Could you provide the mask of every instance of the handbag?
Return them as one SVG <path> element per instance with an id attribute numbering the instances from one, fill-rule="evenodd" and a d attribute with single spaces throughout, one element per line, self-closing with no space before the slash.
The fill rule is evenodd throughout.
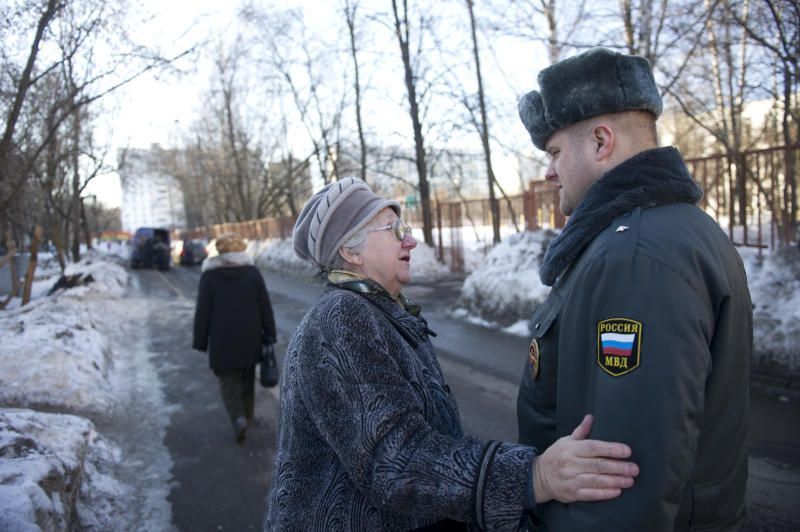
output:
<path id="1" fill-rule="evenodd" d="M 276 386 L 279 381 L 280 373 L 275 354 L 274 349 L 272 344 L 264 344 L 262 348 L 262 357 L 260 363 L 260 369 L 259 378 L 261 386 L 269 388 Z"/>

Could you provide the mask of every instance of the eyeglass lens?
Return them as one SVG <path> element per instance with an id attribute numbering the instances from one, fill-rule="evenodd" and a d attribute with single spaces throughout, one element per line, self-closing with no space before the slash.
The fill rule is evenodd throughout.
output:
<path id="1" fill-rule="evenodd" d="M 401 241 L 404 240 L 405 236 L 411 234 L 411 227 L 403 223 L 402 219 L 398 219 L 394 222 L 393 227 L 394 233 L 397 239 Z"/>

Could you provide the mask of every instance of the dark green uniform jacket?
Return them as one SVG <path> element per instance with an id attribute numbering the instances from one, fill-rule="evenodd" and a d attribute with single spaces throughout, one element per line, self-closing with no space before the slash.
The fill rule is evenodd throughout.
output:
<path id="1" fill-rule="evenodd" d="M 748 380 L 752 338 L 752 308 L 742 261 L 729 240 L 714 221 L 693 204 L 701 196 L 676 150 L 668 148 L 646 151 L 616 167 L 593 185 L 560 236 L 551 245 L 540 272 L 546 284 L 554 284 L 549 297 L 533 315 L 534 341 L 519 391 L 518 412 L 521 442 L 545 449 L 560 437 L 569 434 L 587 412 L 596 416 L 591 438 L 629 443 L 641 471 L 634 486 L 616 499 L 599 503 L 545 504 L 537 509 L 544 529 L 561 531 L 584 530 L 644 531 L 673 530 L 735 530 L 743 526 L 747 459 Z"/>

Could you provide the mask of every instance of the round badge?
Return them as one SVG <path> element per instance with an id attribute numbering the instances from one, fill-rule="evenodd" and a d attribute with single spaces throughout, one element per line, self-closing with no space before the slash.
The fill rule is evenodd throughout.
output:
<path id="1" fill-rule="evenodd" d="M 531 379 L 537 379 L 539 374 L 539 359 L 540 355 L 538 343 L 536 337 L 531 342 L 529 349 L 529 360 L 531 375 Z"/>

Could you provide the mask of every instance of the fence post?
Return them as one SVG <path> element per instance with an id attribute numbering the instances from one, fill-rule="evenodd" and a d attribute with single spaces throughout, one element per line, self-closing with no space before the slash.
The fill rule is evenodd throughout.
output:
<path id="1" fill-rule="evenodd" d="M 442 223 L 441 204 L 437 198 L 436 203 L 437 226 L 438 232 L 438 258 L 441 263 L 444 263 L 443 241 L 442 228 Z"/>
<path id="2" fill-rule="evenodd" d="M 536 206 L 536 194 L 533 182 L 529 182 L 528 190 L 523 191 L 523 211 L 524 213 L 526 230 L 532 231 L 538 227 L 538 222 L 536 214 L 537 211 Z"/>
<path id="3" fill-rule="evenodd" d="M 563 228 L 565 225 L 566 219 L 560 208 L 560 202 L 559 193 L 558 189 L 553 189 L 553 211 L 554 227 L 559 228 Z"/>

